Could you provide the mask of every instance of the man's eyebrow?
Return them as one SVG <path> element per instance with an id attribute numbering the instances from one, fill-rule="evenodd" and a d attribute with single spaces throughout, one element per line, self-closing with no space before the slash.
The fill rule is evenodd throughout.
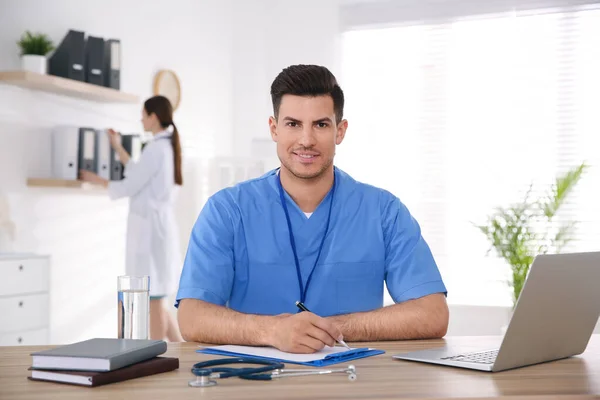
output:
<path id="1" fill-rule="evenodd" d="M 328 117 L 324 117 L 317 120 L 313 121 L 313 124 L 326 122 L 331 123 L 333 123 L 332 119 Z M 297 123 L 301 123 L 301 121 L 295 118 L 288 116 L 287 116 L 283 118 L 284 121 L 288 121 Z"/>
<path id="2" fill-rule="evenodd" d="M 321 123 L 326 122 L 333 123 L 332 119 L 328 117 L 324 117 L 324 118 L 319 119 L 315 121 L 312 122 L 314 123 Z"/>

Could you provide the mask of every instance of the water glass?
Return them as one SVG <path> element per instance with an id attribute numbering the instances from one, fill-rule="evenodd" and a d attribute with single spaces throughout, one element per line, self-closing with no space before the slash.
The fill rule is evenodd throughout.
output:
<path id="1" fill-rule="evenodd" d="M 149 292 L 149 287 L 150 281 L 149 276 L 118 276 L 118 338 L 131 339 L 148 339 L 149 335 L 149 303 L 150 299 Z"/>

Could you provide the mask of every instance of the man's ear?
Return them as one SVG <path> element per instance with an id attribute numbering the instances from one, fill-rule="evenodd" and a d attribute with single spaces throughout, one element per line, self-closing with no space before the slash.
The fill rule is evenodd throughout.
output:
<path id="1" fill-rule="evenodd" d="M 269 119 L 268 124 L 269 122 L 269 127 L 272 139 L 275 142 L 277 142 L 277 122 L 275 118 L 271 116 Z"/>
<path id="2" fill-rule="evenodd" d="M 336 145 L 340 145 L 344 139 L 345 137 L 346 131 L 348 127 L 348 122 L 347 120 L 343 120 L 338 124 L 337 128 L 336 137 Z"/>

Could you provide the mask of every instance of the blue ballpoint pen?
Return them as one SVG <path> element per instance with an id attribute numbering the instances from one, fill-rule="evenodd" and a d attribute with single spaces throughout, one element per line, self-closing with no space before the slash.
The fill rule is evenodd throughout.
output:
<path id="1" fill-rule="evenodd" d="M 298 308 L 303 311 L 310 312 L 310 310 L 300 301 L 296 301 L 296 303 L 295 303 Z M 344 341 L 340 339 L 341 340 L 336 339 L 337 342 L 342 345 L 348 349 L 350 349 L 350 348 Z"/>

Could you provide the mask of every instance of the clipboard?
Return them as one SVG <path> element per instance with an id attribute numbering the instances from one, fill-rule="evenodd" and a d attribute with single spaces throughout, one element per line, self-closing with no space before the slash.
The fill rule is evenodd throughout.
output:
<path id="1" fill-rule="evenodd" d="M 322 351 L 311 354 L 302 354 L 286 353 L 270 347 L 262 347 L 225 345 L 223 346 L 208 347 L 196 350 L 199 353 L 222 356 L 241 357 L 252 359 L 274 361 L 317 367 L 322 367 L 341 363 L 353 360 L 384 354 L 385 351 L 372 348 L 354 348 L 347 350 L 342 347 L 327 347 Z"/>

